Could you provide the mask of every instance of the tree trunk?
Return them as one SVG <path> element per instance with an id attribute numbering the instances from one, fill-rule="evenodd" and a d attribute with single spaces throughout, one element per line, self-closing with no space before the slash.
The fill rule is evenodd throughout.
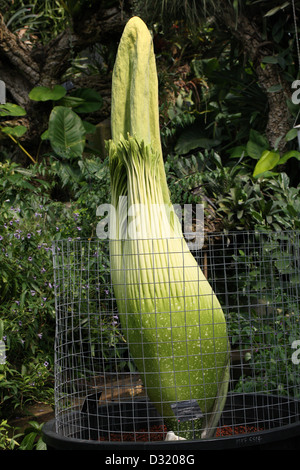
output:
<path id="1" fill-rule="evenodd" d="M 252 63 L 258 79 L 258 83 L 266 94 L 268 102 L 266 136 L 269 140 L 270 148 L 274 149 L 276 146 L 281 153 L 285 150 L 286 142 L 283 138 L 289 130 L 291 126 L 289 113 L 287 105 L 287 99 L 291 94 L 288 85 L 282 77 L 280 70 L 277 64 L 265 64 L 262 68 L 262 61 L 264 57 L 273 55 L 272 47 L 272 43 L 263 40 L 259 29 L 253 20 L 240 14 L 236 23 L 233 11 L 224 11 L 223 19 L 233 35 L 241 43 L 248 58 Z M 269 88 L 279 84 L 283 87 L 277 92 L 269 92 Z"/>
<path id="2" fill-rule="evenodd" d="M 119 7 L 107 9 L 104 2 L 97 2 L 97 9 L 93 11 L 87 11 L 86 17 L 74 20 L 72 28 L 68 28 L 52 40 L 46 45 L 32 45 L 22 42 L 18 36 L 9 31 L 0 14 L 0 78 L 5 82 L 7 91 L 7 100 L 15 103 L 25 108 L 27 112 L 26 117 L 22 118 L 22 124 L 29 128 L 22 138 L 23 145 L 30 145 L 34 151 L 38 148 L 41 133 L 47 128 L 48 119 L 51 108 L 51 103 L 36 103 L 29 99 L 28 95 L 31 89 L 36 86 L 51 86 L 61 83 L 63 75 L 70 66 L 70 62 L 75 54 L 96 43 L 105 44 L 112 39 L 117 44 L 129 15 Z M 85 76 L 78 80 L 79 86 L 90 86 L 99 91 L 104 101 L 104 106 L 98 114 L 98 120 L 104 119 L 109 115 L 110 99 L 110 88 L 111 76 L 109 72 L 108 75 L 94 76 Z"/>
<path id="3" fill-rule="evenodd" d="M 161 2 L 157 0 L 136 0 L 135 4 L 141 14 L 153 22 L 161 20 L 166 24 L 183 18 L 191 27 L 196 25 L 200 26 L 202 20 L 207 21 L 208 17 L 221 30 L 228 30 L 232 36 L 238 40 L 248 58 L 253 64 L 258 80 L 259 85 L 266 94 L 268 101 L 266 135 L 272 149 L 276 145 L 279 139 L 285 136 L 290 128 L 289 115 L 286 99 L 291 96 L 291 90 L 283 78 L 279 67 L 275 64 L 269 64 L 262 68 L 262 58 L 273 54 L 273 43 L 264 41 L 262 28 L 252 16 L 255 11 L 262 17 L 264 4 L 260 10 L 260 5 L 268 2 L 235 2 L 231 0 L 211 0 L 203 1 L 187 0 L 183 2 L 179 0 L 165 0 Z M 282 90 L 275 93 L 268 92 L 270 87 L 278 84 L 282 84 Z M 284 151 L 286 143 L 283 138 L 279 144 L 279 150 Z"/>

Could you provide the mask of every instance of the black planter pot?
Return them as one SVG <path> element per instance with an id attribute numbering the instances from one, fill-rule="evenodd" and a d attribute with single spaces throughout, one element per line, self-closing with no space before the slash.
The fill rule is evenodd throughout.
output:
<path id="1" fill-rule="evenodd" d="M 229 395 L 219 425 L 219 429 L 234 428 L 255 429 L 255 431 L 216 437 L 212 439 L 196 440 L 132 442 L 112 441 L 99 441 L 99 435 L 105 436 L 108 430 L 115 432 L 127 432 L 155 424 L 161 424 L 161 419 L 154 411 L 146 400 L 137 399 L 131 402 L 123 402 L 113 403 L 108 407 L 99 407 L 96 414 L 89 414 L 87 409 L 83 407 L 81 413 L 73 413 L 64 417 L 68 427 L 67 435 L 63 432 L 56 432 L 56 420 L 51 420 L 43 426 L 43 438 L 48 450 L 95 450 L 115 452 L 124 451 L 137 452 L 141 451 L 172 452 L 176 453 L 188 451 L 213 450 L 295 450 L 300 449 L 300 402 L 286 397 L 280 397 L 272 395 L 247 394 L 237 395 Z"/>

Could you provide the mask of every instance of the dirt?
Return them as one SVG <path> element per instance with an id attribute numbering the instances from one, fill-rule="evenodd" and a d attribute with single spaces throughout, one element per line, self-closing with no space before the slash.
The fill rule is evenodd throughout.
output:
<path id="1" fill-rule="evenodd" d="M 142 429 L 137 432 L 133 433 L 110 433 L 109 439 L 106 437 L 100 437 L 98 441 L 142 441 L 146 442 L 151 441 L 164 441 L 167 433 L 167 427 L 163 425 L 157 425 L 151 427 L 149 431 L 146 429 Z M 220 437 L 238 435 L 242 434 L 251 433 L 263 430 L 264 429 L 259 429 L 253 426 L 236 426 L 232 427 L 228 426 L 223 426 L 218 428 L 216 432 L 216 437 Z"/>
<path id="2" fill-rule="evenodd" d="M 29 425 L 29 421 L 35 421 L 40 424 L 48 421 L 54 418 L 54 411 L 52 406 L 42 403 L 38 403 L 33 405 L 32 405 L 27 408 L 22 415 L 14 417 L 13 419 L 9 420 L 9 425 L 14 428 L 18 428 L 18 432 L 23 432 Z"/>

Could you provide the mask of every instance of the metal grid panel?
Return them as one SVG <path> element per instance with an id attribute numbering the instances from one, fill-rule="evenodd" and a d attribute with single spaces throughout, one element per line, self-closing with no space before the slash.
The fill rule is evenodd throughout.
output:
<path id="1" fill-rule="evenodd" d="M 299 421 L 298 401 L 300 393 L 299 365 L 292 361 L 293 341 L 299 339 L 300 242 L 298 233 L 260 233 L 238 232 L 238 233 L 206 235 L 203 248 L 193 253 L 221 303 L 226 318 L 231 352 L 230 384 L 226 404 L 217 427 L 216 439 L 236 433 L 238 429 L 247 432 L 272 429 Z M 53 248 L 55 278 L 57 322 L 55 352 L 56 357 L 55 376 L 56 429 L 63 436 L 83 439 L 132 441 L 165 439 L 167 430 L 164 426 L 163 406 L 148 399 L 147 374 L 142 378 L 136 366 L 140 358 L 132 359 L 129 350 L 126 316 L 131 312 L 118 310 L 111 279 L 109 241 L 96 239 L 90 240 L 55 241 Z M 166 276 L 163 282 L 154 263 L 152 282 L 157 292 L 168 292 L 168 284 L 173 281 Z M 143 265 L 139 262 L 140 277 L 148 267 L 147 261 L 156 254 L 153 241 L 148 241 L 149 252 L 145 255 L 145 245 L 143 245 Z M 148 294 L 137 288 L 137 302 L 143 303 Z M 186 334 L 187 351 L 195 355 Z M 184 298 L 188 290 L 183 289 L 177 296 Z M 159 316 L 154 310 L 152 315 L 157 315 L 156 325 L 159 331 Z M 164 259 L 168 260 L 174 254 L 170 251 Z M 185 386 L 192 389 L 193 383 L 188 381 Z M 188 331 L 188 311 L 185 311 Z M 199 351 L 199 368 L 201 368 L 201 355 Z M 196 363 L 190 358 L 190 364 Z"/>

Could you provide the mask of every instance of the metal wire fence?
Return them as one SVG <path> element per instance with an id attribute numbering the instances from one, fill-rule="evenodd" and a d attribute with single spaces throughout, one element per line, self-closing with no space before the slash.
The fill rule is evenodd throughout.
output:
<path id="1" fill-rule="evenodd" d="M 158 265 L 153 262 L 153 241 L 148 241 L 149 257 L 141 262 L 141 251 L 134 253 L 140 261 L 133 266 L 140 273 L 134 289 L 136 302 L 141 308 L 137 314 L 140 335 L 130 336 L 126 328 L 134 328 L 128 320 L 132 307 L 129 299 L 132 286 L 127 280 L 121 312 L 116 297 L 116 285 L 112 283 L 112 241 L 96 239 L 86 240 L 76 239 L 55 241 L 53 248 L 56 300 L 55 389 L 56 431 L 63 436 L 100 441 L 140 441 L 165 440 L 169 430 L 180 436 L 179 429 L 168 429 L 164 415 L 166 408 L 151 392 L 151 351 L 156 350 L 154 359 L 164 365 L 166 347 L 162 340 L 162 333 L 155 332 L 158 344 L 133 344 L 143 340 L 143 305 L 150 294 L 141 280 L 149 268 L 157 275 L 148 277 L 148 283 L 153 284 L 156 298 L 165 295 L 174 279 L 170 277 L 168 262 L 164 265 L 164 276 L 158 275 Z M 289 426 L 299 422 L 300 374 L 298 351 L 300 356 L 300 323 L 299 300 L 300 278 L 300 245 L 299 234 L 294 232 L 274 233 L 237 232 L 233 233 L 206 234 L 203 247 L 193 253 L 205 277 L 209 282 L 221 305 L 226 321 L 230 359 L 230 377 L 228 393 L 223 391 L 225 404 L 214 428 L 213 439 L 240 433 L 266 432 L 271 429 Z M 188 417 L 182 419 L 188 408 L 181 408 L 182 400 L 173 401 L 175 417 L 194 423 L 191 430 L 197 430 L 195 418 L 201 418 L 205 407 L 203 400 L 197 409 L 194 391 L 207 389 L 206 400 L 212 399 L 210 384 L 202 381 L 200 385 L 205 342 L 217 339 L 204 337 L 205 327 L 197 341 L 191 339 L 188 333 L 193 326 L 189 324 L 190 303 L 185 302 L 183 310 L 187 324 L 177 329 L 174 320 L 166 355 L 171 361 L 170 371 L 160 366 L 160 388 L 166 387 L 168 374 L 174 375 L 175 396 L 181 397 L 180 387 L 189 389 Z M 157 329 L 168 331 L 170 327 L 162 319 L 162 312 L 154 309 L 152 313 Z M 179 330 L 185 330 L 186 356 L 180 359 L 178 369 L 172 367 L 183 350 L 175 345 L 183 341 Z M 178 298 L 185 298 L 188 294 L 187 284 L 195 279 L 185 278 L 177 293 Z M 201 322 L 201 289 L 193 298 Z M 180 382 L 185 364 L 186 384 Z M 141 360 L 149 362 L 141 374 Z M 131 269 L 122 265 L 123 255 L 117 269 Z M 174 254 L 170 251 L 164 259 L 169 261 Z M 182 269 L 186 269 L 182 255 Z M 217 372 L 217 380 L 224 380 Z"/>

